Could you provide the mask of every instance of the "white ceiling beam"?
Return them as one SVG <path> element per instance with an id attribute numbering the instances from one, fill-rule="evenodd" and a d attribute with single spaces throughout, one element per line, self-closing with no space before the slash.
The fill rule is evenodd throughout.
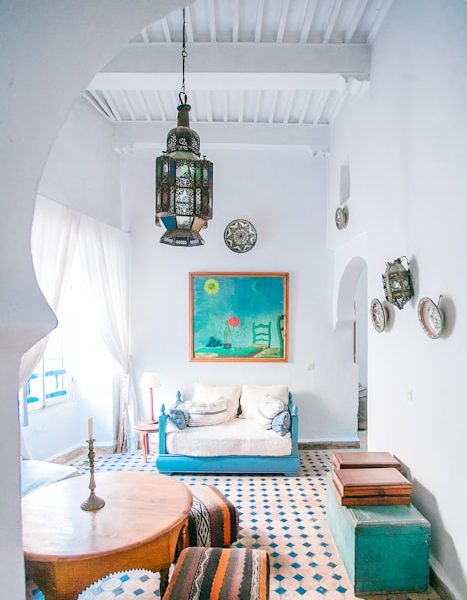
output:
<path id="1" fill-rule="evenodd" d="M 382 24 L 387 13 L 392 5 L 393 0 L 382 0 L 382 2 L 374 22 L 372 26 L 369 34 L 367 40 L 369 44 L 372 44 Z"/>
<path id="2" fill-rule="evenodd" d="M 280 17 L 277 35 L 276 40 L 277 43 L 282 44 L 286 25 L 288 15 L 289 5 L 289 0 L 282 0 L 282 4 Z"/>
<path id="3" fill-rule="evenodd" d="M 346 29 L 344 41 L 346 44 L 350 43 L 360 22 L 364 12 L 368 3 L 368 0 L 360 0 L 356 7 L 352 16 L 351 20 Z"/>
<path id="4" fill-rule="evenodd" d="M 228 98 L 227 91 L 224 91 L 223 94 L 223 121 L 226 122 L 228 121 Z"/>
<path id="5" fill-rule="evenodd" d="M 301 31 L 299 40 L 302 44 L 307 42 L 312 24 L 317 5 L 317 0 L 309 0 L 305 11 L 303 25 Z"/>
<path id="6" fill-rule="evenodd" d="M 331 110 L 329 116 L 329 120 L 330 124 L 333 124 L 342 106 L 348 95 L 348 94 L 347 90 L 343 93 L 338 95 L 337 94 L 334 103 L 334 105 Z"/>
<path id="7" fill-rule="evenodd" d="M 239 39 L 239 0 L 234 0 L 234 8 L 233 23 L 232 36 L 232 40 L 234 44 L 238 43 Z"/>
<path id="8" fill-rule="evenodd" d="M 102 91 L 103 96 L 108 105 L 115 116 L 116 120 L 121 121 L 122 119 L 121 113 L 118 109 L 117 103 L 115 102 L 111 92 L 109 91 Z"/>
<path id="9" fill-rule="evenodd" d="M 292 86 L 293 89 L 306 89 L 311 86 L 323 85 L 325 89 L 334 85 L 337 80 L 332 78 L 342 75 L 359 79 L 368 79 L 370 69 L 370 58 L 369 47 L 365 44 L 306 44 L 270 44 L 264 43 L 222 44 L 198 43 L 189 48 L 189 82 L 192 89 L 272 89 Z M 96 74 L 88 89 L 171 89 L 179 87 L 180 73 L 180 56 L 173 44 L 131 44 L 107 66 L 106 70 Z M 326 84 L 327 76 L 332 80 Z M 283 85 L 277 80 L 283 80 Z"/>
<path id="10" fill-rule="evenodd" d="M 305 123 L 304 122 L 305 118 L 309 108 L 310 101 L 312 94 L 312 90 L 307 90 L 304 103 L 302 109 L 302 110 L 299 116 L 299 124 Z"/>
<path id="11" fill-rule="evenodd" d="M 148 44 L 149 42 L 150 44 L 150 39 L 148 33 L 147 28 L 143 28 L 141 32 L 142 38 L 144 43 Z"/>
<path id="12" fill-rule="evenodd" d="M 262 25 L 263 19 L 264 0 L 258 0 L 257 12 L 256 17 L 255 35 L 254 39 L 255 43 L 259 43 L 261 40 Z"/>
<path id="13" fill-rule="evenodd" d="M 172 41 L 170 32 L 167 20 L 168 19 L 164 18 L 161 21 L 162 28 L 164 37 L 166 43 L 170 43 Z"/>
<path id="14" fill-rule="evenodd" d="M 238 104 L 239 108 L 238 121 L 239 123 L 243 123 L 244 119 L 244 108 L 245 98 L 243 90 L 239 90 L 238 95 Z"/>
<path id="15" fill-rule="evenodd" d="M 272 102 L 269 114 L 269 116 L 268 120 L 270 124 L 274 122 L 274 118 L 277 104 L 278 96 L 278 91 L 276 88 L 273 93 Z"/>
<path id="16" fill-rule="evenodd" d="M 143 93 L 140 91 L 138 91 L 138 98 L 143 108 L 143 111 L 145 115 L 146 121 L 152 121 L 152 117 L 150 113 L 149 107 L 147 103 Z"/>
<path id="17" fill-rule="evenodd" d="M 323 37 L 323 43 L 328 44 L 332 35 L 342 4 L 342 0 L 335 0 L 335 2 L 331 14 L 329 18 L 328 24 Z"/>
<path id="18" fill-rule="evenodd" d="M 236 91 L 240 89 L 249 90 L 257 90 L 298 89 L 302 90 L 313 89 L 332 89 L 341 90 L 345 88 L 346 78 L 338 74 L 274 73 L 218 73 L 214 78 L 212 73 L 190 73 L 187 89 L 188 96 L 194 90 L 227 90 Z M 143 74 L 139 73 L 113 74 L 101 74 L 95 76 L 88 89 L 94 91 L 103 89 L 108 90 L 177 90 L 180 85 L 180 74 Z"/>
<path id="19" fill-rule="evenodd" d="M 205 91 L 207 118 L 208 122 L 212 122 L 213 120 L 212 104 L 210 91 Z"/>
<path id="20" fill-rule="evenodd" d="M 210 0 L 209 5 L 209 19 L 210 39 L 211 43 L 215 43 L 216 41 L 216 24 L 215 13 L 214 0 Z"/>
<path id="21" fill-rule="evenodd" d="M 86 90 L 83 94 L 86 99 L 94 108 L 98 110 L 100 114 L 104 115 L 108 120 L 113 121 L 113 118 L 110 113 L 109 107 L 101 105 L 100 100 L 95 93 Z"/>
<path id="22" fill-rule="evenodd" d="M 326 125 L 247 123 L 209 123 L 203 122 L 196 124 L 195 128 L 200 136 L 203 149 L 212 144 L 244 145 L 308 146 L 311 150 L 323 153 L 329 152 L 330 144 L 330 127 Z M 139 144 L 153 147 L 165 145 L 168 130 L 175 125 L 175 122 L 159 123 L 138 122 L 138 123 L 127 122 L 114 124 L 114 138 L 116 148 L 130 148 Z"/>
<path id="23" fill-rule="evenodd" d="M 288 92 L 286 104 L 284 112 L 283 121 L 283 123 L 288 123 L 289 120 L 292 107 L 295 96 L 295 91 L 293 90 L 289 90 Z"/>
<path id="24" fill-rule="evenodd" d="M 256 123 L 258 122 L 261 104 L 262 94 L 261 90 L 258 90 L 256 94 L 256 101 L 253 122 Z"/>
<path id="25" fill-rule="evenodd" d="M 188 43 L 194 43 L 193 27 L 191 13 L 190 6 L 186 6 L 185 10 L 186 32 L 187 39 Z"/>
<path id="26" fill-rule="evenodd" d="M 154 94 L 155 98 L 163 121 L 167 121 L 167 117 L 166 112 L 164 108 L 158 91 L 156 90 L 155 89 Z"/>
<path id="27" fill-rule="evenodd" d="M 313 124 L 318 124 L 320 119 L 322 115 L 328 99 L 329 92 L 325 90 L 326 91 L 321 91 L 320 96 L 318 100 L 314 111 L 313 120 L 312 119 Z"/>
<path id="28" fill-rule="evenodd" d="M 136 115 L 129 99 L 126 91 L 122 90 L 121 92 L 123 101 L 132 121 L 136 121 Z"/>

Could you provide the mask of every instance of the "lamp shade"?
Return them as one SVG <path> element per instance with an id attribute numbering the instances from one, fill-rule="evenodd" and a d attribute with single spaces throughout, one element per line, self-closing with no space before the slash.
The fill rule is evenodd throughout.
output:
<path id="1" fill-rule="evenodd" d="M 156 373 L 150 372 L 144 372 L 141 378 L 140 383 L 140 388 L 147 389 L 155 388 L 161 386 L 160 376 Z"/>

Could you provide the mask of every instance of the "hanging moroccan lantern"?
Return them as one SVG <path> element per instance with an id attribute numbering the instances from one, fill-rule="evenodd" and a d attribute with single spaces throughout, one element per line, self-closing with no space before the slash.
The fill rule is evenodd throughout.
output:
<path id="1" fill-rule="evenodd" d="M 202 228 L 207 227 L 207 223 L 212 217 L 213 164 L 204 157 L 200 159 L 200 139 L 198 134 L 190 128 L 189 117 L 190 106 L 187 102 L 187 96 L 185 92 L 185 61 L 186 57 L 185 10 L 183 10 L 183 29 L 182 64 L 183 74 L 181 90 L 179 97 L 177 127 L 170 130 L 167 136 L 167 150 L 160 156 L 156 158 L 156 224 L 165 227 L 166 231 L 160 239 L 161 243 L 177 246 L 189 247 L 203 245 L 204 241 L 199 233 Z"/>

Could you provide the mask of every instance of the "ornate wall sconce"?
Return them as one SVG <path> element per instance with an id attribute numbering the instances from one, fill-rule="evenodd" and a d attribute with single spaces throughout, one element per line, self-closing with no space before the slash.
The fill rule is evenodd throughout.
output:
<path id="1" fill-rule="evenodd" d="M 414 292 L 411 274 L 407 257 L 403 256 L 391 262 L 386 263 L 387 267 L 385 273 L 382 274 L 383 284 L 386 300 L 400 309 L 414 296 Z M 402 263 L 403 258 L 407 262 L 407 268 Z"/>

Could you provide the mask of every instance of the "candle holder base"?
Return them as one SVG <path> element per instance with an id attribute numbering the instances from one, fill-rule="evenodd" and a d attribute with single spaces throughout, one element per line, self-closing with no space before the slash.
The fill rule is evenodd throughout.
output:
<path id="1" fill-rule="evenodd" d="M 86 511 L 92 511 L 101 509 L 105 504 L 105 500 L 101 499 L 95 495 L 94 491 L 91 491 L 90 495 L 85 501 L 81 503 L 81 508 Z"/>

